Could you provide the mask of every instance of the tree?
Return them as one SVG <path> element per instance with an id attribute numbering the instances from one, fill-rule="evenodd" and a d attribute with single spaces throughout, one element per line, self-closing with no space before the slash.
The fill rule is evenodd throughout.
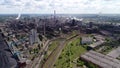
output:
<path id="1" fill-rule="evenodd" d="M 79 59 L 77 61 L 77 66 L 83 66 L 84 64 L 84 62 Z"/>
<path id="2" fill-rule="evenodd" d="M 89 68 L 97 68 L 95 65 L 89 62 L 85 64 L 87 65 L 86 66 Z"/>
<path id="3" fill-rule="evenodd" d="M 43 39 L 42 35 L 39 34 L 39 38 L 41 42 Z"/>
<path id="4" fill-rule="evenodd" d="M 41 47 L 39 43 L 38 45 L 38 49 L 41 49 Z"/>

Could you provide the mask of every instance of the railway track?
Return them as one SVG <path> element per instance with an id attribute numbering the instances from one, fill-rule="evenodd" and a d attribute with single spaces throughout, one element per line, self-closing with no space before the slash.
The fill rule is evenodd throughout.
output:
<path id="1" fill-rule="evenodd" d="M 71 37 L 61 42 L 61 44 L 57 46 L 55 50 L 51 53 L 46 61 L 43 65 L 42 68 L 53 68 L 53 66 L 60 55 L 66 44 L 70 41 L 74 39 L 80 35 L 78 34 L 76 35 Z"/>

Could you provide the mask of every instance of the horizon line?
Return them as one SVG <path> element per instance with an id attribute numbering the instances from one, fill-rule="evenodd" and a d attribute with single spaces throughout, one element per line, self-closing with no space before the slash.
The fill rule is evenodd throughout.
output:
<path id="1" fill-rule="evenodd" d="M 55 13 L 58 14 L 68 14 L 66 15 L 73 14 L 82 14 L 80 15 L 85 14 L 100 14 L 98 13 Z M 27 14 L 31 15 L 32 14 L 55 14 L 53 13 L 21 13 L 21 15 Z M 12 15 L 15 14 L 13 15 L 18 15 L 18 13 L 0 13 L 0 15 Z M 116 16 L 116 14 L 120 15 L 120 13 L 103 13 L 99 15 L 110 14 L 115 14 Z"/>

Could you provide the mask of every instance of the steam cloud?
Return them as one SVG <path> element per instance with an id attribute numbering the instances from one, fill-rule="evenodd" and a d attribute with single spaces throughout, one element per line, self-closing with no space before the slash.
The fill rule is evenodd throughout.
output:
<path id="1" fill-rule="evenodd" d="M 16 20 L 20 19 L 22 10 L 22 6 L 20 10 L 20 11 L 16 19 Z"/>

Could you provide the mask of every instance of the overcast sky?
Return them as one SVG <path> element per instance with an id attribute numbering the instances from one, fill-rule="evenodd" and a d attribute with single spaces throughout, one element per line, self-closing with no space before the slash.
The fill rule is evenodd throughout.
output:
<path id="1" fill-rule="evenodd" d="M 78 14 L 78 13 L 81 14 L 92 14 L 101 13 L 99 12 L 104 13 L 108 13 L 108 14 L 110 13 L 115 14 L 113 13 L 118 14 L 120 14 L 120 0 L 0 0 L 0 14 L 8 14 L 21 13 L 25 13 L 30 14 L 28 13 L 35 14 L 33 13 L 43 14 L 48 13 L 46 14 L 53 13 L 53 12 L 55 9 L 57 13 Z"/>

